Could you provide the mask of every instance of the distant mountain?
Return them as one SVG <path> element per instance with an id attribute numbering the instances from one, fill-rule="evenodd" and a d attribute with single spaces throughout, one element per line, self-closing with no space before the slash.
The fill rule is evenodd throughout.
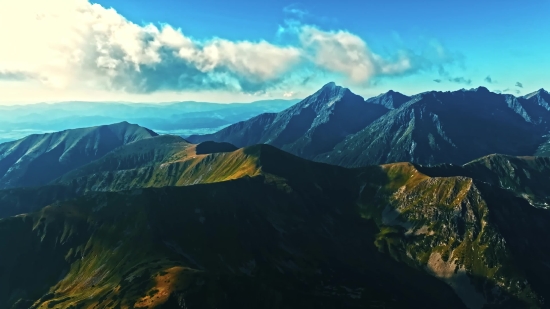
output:
<path id="1" fill-rule="evenodd" d="M 188 137 L 189 141 L 196 143 L 209 140 L 229 142 L 239 147 L 260 143 L 266 143 L 306 158 L 314 157 L 315 155 L 329 151 L 346 137 L 357 132 L 388 111 L 383 105 L 365 102 L 362 97 L 354 94 L 348 89 L 337 86 L 333 83 L 329 83 L 314 94 L 293 106 L 277 114 L 263 114 L 244 122 L 237 123 L 211 135 L 195 136 Z"/>
<path id="2" fill-rule="evenodd" d="M 180 102 L 147 104 L 143 103 L 97 102 L 75 102 L 45 103 L 11 106 L 0 106 L 0 141 L 18 139 L 30 134 L 25 132 L 45 133 L 83 127 L 104 125 L 124 121 L 128 121 L 152 129 L 156 132 L 185 135 L 214 132 L 226 126 L 236 122 L 246 120 L 265 112 L 279 112 L 299 101 L 297 100 L 265 100 L 249 103 L 232 103 Z"/>
<path id="3" fill-rule="evenodd" d="M 377 104 L 381 105 L 389 109 L 394 109 L 398 108 L 411 99 L 411 98 L 396 91 L 391 90 L 386 93 L 381 94 L 375 97 L 367 99 L 366 102 Z"/>
<path id="4" fill-rule="evenodd" d="M 316 157 L 319 161 L 335 163 L 346 166 L 359 166 L 384 162 L 392 162 L 409 161 L 424 164 L 449 163 L 462 164 L 479 157 L 494 153 L 500 153 L 517 156 L 526 155 L 534 155 L 545 140 L 543 136 L 549 131 L 550 111 L 540 111 L 533 101 L 517 98 L 510 95 L 501 95 L 489 92 L 486 88 L 481 87 L 477 89 L 453 92 L 428 92 L 416 96 L 409 102 L 383 116 L 361 131 L 348 137 L 330 152 Z"/>
<path id="5" fill-rule="evenodd" d="M 197 146 L 175 137 L 161 136 L 133 142 L 82 168 L 75 180 L 105 173 L 100 183 L 117 183 L 115 175 L 159 166 L 136 176 L 133 190 L 121 191 L 115 186 L 104 192 L 91 192 L 79 198 L 58 202 L 37 212 L 0 220 L 0 306 L 8 308 L 116 308 L 120 307 L 187 308 L 364 308 L 380 306 L 396 308 L 543 308 L 548 297 L 550 245 L 539 238 L 550 233 L 550 214 L 512 191 L 488 182 L 486 175 L 495 175 L 496 183 L 507 183 L 510 161 L 533 177 L 521 177 L 519 188 L 536 188 L 538 182 L 546 179 L 547 160 L 518 158 L 496 159 L 484 158 L 467 165 L 477 179 L 463 176 L 449 170 L 446 177 L 429 175 L 440 171 L 404 163 L 349 169 L 305 160 L 268 145 L 258 145 L 227 152 L 196 155 Z M 45 188 L 0 190 L 0 201 L 13 201 L 35 195 Z M 182 177 L 178 183 L 151 186 L 148 181 L 160 178 Z M 63 189 L 79 183 L 69 180 L 67 184 L 48 188 L 66 198 Z M 548 191 L 532 190 L 535 197 L 542 198 Z"/>
<path id="6" fill-rule="evenodd" d="M 98 159 L 118 147 L 132 142 L 153 137 L 157 134 L 145 128 L 125 122 L 117 124 L 88 128 L 69 130 L 55 133 L 36 135 L 32 135 L 17 141 L 0 144 L 0 188 L 6 188 L 26 186 L 36 186 L 43 185 L 72 170 Z"/>
<path id="7" fill-rule="evenodd" d="M 524 97 L 495 94 L 482 87 L 475 89 L 450 92 L 426 92 L 410 97 L 392 91 L 364 101 L 344 88 L 338 87 L 331 83 L 303 101 L 278 114 L 264 114 L 247 121 L 235 124 L 213 134 L 188 137 L 191 142 L 200 142 L 208 140 L 229 142 L 241 147 L 257 143 L 267 143 L 308 159 L 350 167 L 408 161 L 423 164 L 451 163 L 462 164 L 492 153 L 501 153 L 515 156 L 528 155 L 550 155 L 550 108 L 548 92 L 541 90 Z"/>

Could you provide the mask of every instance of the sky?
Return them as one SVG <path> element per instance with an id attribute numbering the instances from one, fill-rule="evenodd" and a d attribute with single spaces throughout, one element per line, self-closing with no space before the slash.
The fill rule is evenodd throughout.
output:
<path id="1" fill-rule="evenodd" d="M 503 1 L 367 0 L 312 1 L 192 0 L 91 0 L 0 0 L 0 94 L 0 104 L 70 101 L 114 101 L 155 102 L 178 101 L 243 102 L 279 98 L 304 98 L 331 80 L 365 97 L 371 97 L 392 89 L 409 95 L 430 90 L 447 91 L 484 86 L 493 91 L 521 95 L 543 88 L 550 89 L 550 0 Z"/>

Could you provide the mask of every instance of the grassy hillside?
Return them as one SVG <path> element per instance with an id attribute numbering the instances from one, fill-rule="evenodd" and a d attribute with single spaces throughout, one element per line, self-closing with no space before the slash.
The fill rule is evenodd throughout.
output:
<path id="1" fill-rule="evenodd" d="M 38 213 L 0 220 L 0 248 L 4 267 L 0 282 L 0 303 L 9 308 L 162 308 L 179 308 L 175 303 L 184 303 L 189 308 L 333 308 L 360 308 L 378 303 L 386 303 L 399 308 L 432 307 L 462 307 L 450 288 L 423 272 L 389 259 L 379 252 L 372 242 L 373 226 L 354 215 L 353 196 L 343 197 L 320 193 L 318 188 L 283 187 L 262 177 L 254 177 L 220 183 L 185 187 L 138 190 L 120 193 L 98 193 L 72 201 L 45 208 Z M 14 242 L 7 232 L 16 232 L 20 241 Z M 17 278 L 25 278 L 34 277 L 33 284 Z"/>
<path id="2" fill-rule="evenodd" d="M 37 212 L 0 220 L 0 259 L 5 262 L 0 270 L 0 306 L 11 308 L 186 308 L 362 308 L 383 305 L 393 308 L 463 308 L 544 308 L 550 274 L 545 263 L 550 257 L 550 247 L 538 239 L 550 231 L 550 215 L 513 192 L 478 179 L 448 172 L 437 176 L 410 163 L 399 163 L 355 169 L 349 169 L 308 161 L 266 145 L 259 145 L 234 151 L 197 155 L 196 146 L 174 137 L 165 137 L 168 146 L 163 151 L 155 139 L 133 143 L 131 152 L 120 149 L 103 159 L 104 164 L 85 166 L 85 173 L 50 192 L 61 192 L 65 189 L 119 191 L 115 192 L 91 192 L 79 198 L 56 203 Z M 26 193 L 12 189 L 11 198 L 24 206 Z M 497 172 L 508 161 L 496 160 L 492 169 Z M 544 168 L 544 160 L 535 159 L 532 169 Z M 485 173 L 477 161 L 466 166 Z M 136 173 L 130 182 L 120 175 Z M 3 191 L 2 200 L 9 200 L 11 192 Z M 542 173 L 533 182 L 545 178 Z M 40 194 L 54 200 L 54 195 Z M 61 197 L 67 199 L 73 190 Z"/>

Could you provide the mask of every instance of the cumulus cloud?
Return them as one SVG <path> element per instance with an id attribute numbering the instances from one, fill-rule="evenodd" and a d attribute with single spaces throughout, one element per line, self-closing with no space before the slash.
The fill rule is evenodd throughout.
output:
<path id="1" fill-rule="evenodd" d="M 325 31 L 296 22 L 287 24 L 289 31 L 296 39 L 293 45 L 277 45 L 264 41 L 231 41 L 219 38 L 204 41 L 193 39 L 172 26 L 138 25 L 129 21 L 114 10 L 83 0 L 21 0 L 0 2 L 0 21 L 10 27 L 0 27 L 0 39 L 6 43 L 0 50 L 0 78 L 13 80 L 30 79 L 57 89 L 94 89 L 123 91 L 131 93 L 147 93 L 166 90 L 222 89 L 256 94 L 289 82 L 293 77 L 304 78 L 295 72 L 303 68 L 310 72 L 323 71 L 342 75 L 354 83 L 366 83 L 376 76 L 393 76 L 411 73 L 430 66 L 430 60 L 408 51 L 400 51 L 388 57 L 384 57 L 371 51 L 366 43 L 359 37 L 346 31 Z M 303 17 L 309 14 L 304 9 L 290 6 L 285 9 L 287 14 Z"/>
<path id="2" fill-rule="evenodd" d="M 283 95 L 283 97 L 288 98 L 292 98 L 296 93 L 292 91 L 287 91 L 289 92 L 284 92 Z"/>
<path id="3" fill-rule="evenodd" d="M 170 26 L 157 27 L 153 25 L 140 26 L 130 22 L 115 11 L 83 0 L 53 0 L 49 1 L 29 0 L 0 4 L 0 19 L 11 27 L 0 27 L 0 39 L 8 44 L 0 50 L 0 68 L 2 72 L 23 74 L 28 78 L 37 79 L 50 86 L 63 89 L 74 85 L 121 90 L 140 93 L 166 89 L 219 88 L 233 88 L 247 92 L 254 92 L 271 83 L 276 83 L 296 64 L 301 61 L 301 51 L 293 47 L 279 47 L 264 41 L 256 42 L 233 42 L 221 39 L 214 39 L 204 42 L 195 41 Z"/>
<path id="4" fill-rule="evenodd" d="M 523 88 L 523 84 L 519 82 L 516 82 L 515 86 L 521 88 Z"/>
<path id="5" fill-rule="evenodd" d="M 355 35 L 345 31 L 326 32 L 310 26 L 303 26 L 300 35 L 300 40 L 307 56 L 316 66 L 332 72 L 338 72 L 348 77 L 352 82 L 359 83 L 367 81 L 374 76 L 379 75 L 396 75 L 401 74 L 413 68 L 411 61 L 405 54 L 400 54 L 397 60 L 393 61 L 385 59 L 371 51 L 363 40 Z"/>

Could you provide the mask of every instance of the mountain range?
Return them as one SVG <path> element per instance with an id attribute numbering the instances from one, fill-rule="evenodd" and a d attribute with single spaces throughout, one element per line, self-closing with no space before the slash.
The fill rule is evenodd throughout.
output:
<path id="1" fill-rule="evenodd" d="M 214 132 L 226 126 L 239 121 L 245 120 L 262 113 L 271 112 L 278 112 L 294 104 L 298 100 L 264 100 L 248 103 L 231 103 L 227 104 L 199 102 L 142 103 L 108 102 L 75 102 L 41 103 L 24 105 L 0 106 L 0 142 L 16 140 L 33 133 L 41 134 L 70 129 L 103 125 L 125 121 L 129 121 L 154 130 L 160 133 L 178 134 L 183 135 Z"/>
<path id="2" fill-rule="evenodd" d="M 493 93 L 482 87 L 452 92 L 427 92 L 409 97 L 393 91 L 365 100 L 348 89 L 329 83 L 310 97 L 277 114 L 262 114 L 249 120 L 237 123 L 212 134 L 188 136 L 188 140 L 195 143 L 210 140 L 220 142 L 228 142 L 240 147 L 261 143 L 267 143 L 294 154 L 312 160 L 349 167 L 407 161 L 422 164 L 452 163 L 463 164 L 480 157 L 495 153 L 500 153 L 517 156 L 533 155 L 544 156 L 549 154 L 550 146 L 550 94 L 543 89 L 523 97 Z"/>
<path id="3" fill-rule="evenodd" d="M 130 122 L 30 136 L 0 146 L 0 309 L 153 308 L 175 309 L 196 308 L 549 308 L 550 246 L 543 238 L 550 233 L 550 160 L 547 156 L 548 94 L 542 90 L 524 97 L 501 96 L 481 88 L 444 93 L 430 92 L 408 97 L 394 91 L 366 100 L 331 82 L 313 95 L 279 113 L 268 113 L 235 124 L 213 135 L 186 137 L 159 134 Z"/>

